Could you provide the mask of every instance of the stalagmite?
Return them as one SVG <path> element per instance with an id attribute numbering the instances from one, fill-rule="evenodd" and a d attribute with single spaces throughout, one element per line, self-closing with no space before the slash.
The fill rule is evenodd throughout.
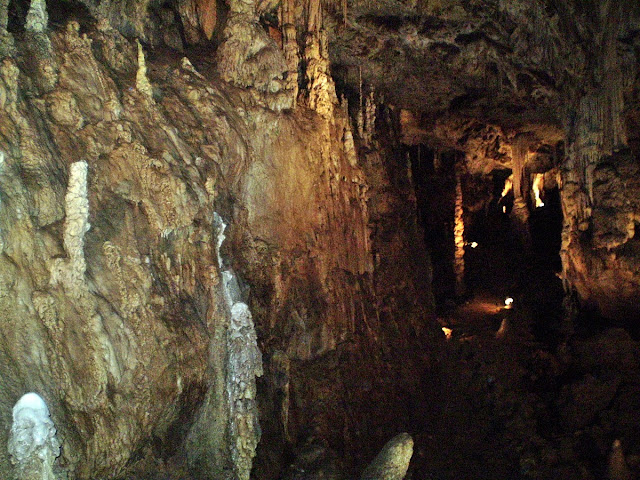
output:
<path id="1" fill-rule="evenodd" d="M 7 31 L 8 23 L 8 8 L 10 0 L 0 0 L 0 58 L 1 58 L 12 53 L 14 47 L 14 43 L 13 36 Z M 0 106 L 2 105 L 0 102 Z"/>
<path id="2" fill-rule="evenodd" d="M 390 440 L 366 469 L 361 476 L 361 480 L 402 480 L 406 476 L 407 472 L 413 452 L 413 439 L 408 433 L 402 433 Z"/>
<path id="3" fill-rule="evenodd" d="M 27 393 L 20 398 L 13 408 L 13 422 L 9 438 L 8 449 L 15 467 L 17 480 L 56 480 L 53 469 L 55 460 L 60 454 L 60 444 L 56 436 L 56 429 L 51 419 L 47 405 L 37 393 Z"/>
<path id="4" fill-rule="evenodd" d="M 464 249 L 465 244 L 464 239 L 464 221 L 463 196 L 461 176 L 462 162 L 456 162 L 455 180 L 456 180 L 455 192 L 454 229 L 454 240 L 455 244 L 454 261 L 454 268 L 456 283 L 456 296 L 463 296 L 466 290 L 464 279 L 465 272 Z"/>
<path id="5" fill-rule="evenodd" d="M 147 76 L 147 70 L 145 58 L 144 53 L 142 46 L 138 40 L 136 40 L 138 52 L 138 67 L 136 75 L 136 89 L 142 93 L 150 99 L 152 99 L 153 94 L 153 90 L 151 85 Z"/>
<path id="6" fill-rule="evenodd" d="M 363 137 L 362 137 L 364 145 L 370 146 L 373 140 L 373 136 L 375 131 L 376 114 L 376 110 L 375 97 L 373 89 L 372 89 L 367 96 L 365 100 L 364 110 L 364 114 Z"/>
<path id="7" fill-rule="evenodd" d="M 509 321 L 507 318 L 503 318 L 502 320 L 499 328 L 495 335 L 496 339 L 504 339 L 508 335 L 510 328 Z"/>
<path id="8" fill-rule="evenodd" d="M 26 19 L 25 30 L 34 33 L 42 33 L 47 29 L 48 21 L 48 14 L 46 8 L 46 4 L 45 0 L 32 0 Z"/>
<path id="9" fill-rule="evenodd" d="M 359 138 L 362 139 L 364 138 L 364 101 L 363 88 L 362 71 L 360 66 L 359 68 L 359 99 L 358 110 L 356 116 L 356 126 Z"/>
<path id="10" fill-rule="evenodd" d="M 542 199 L 542 191 L 544 187 L 544 174 L 535 174 L 533 183 L 532 188 L 533 198 L 534 204 L 536 208 L 542 207 L 545 205 Z"/>

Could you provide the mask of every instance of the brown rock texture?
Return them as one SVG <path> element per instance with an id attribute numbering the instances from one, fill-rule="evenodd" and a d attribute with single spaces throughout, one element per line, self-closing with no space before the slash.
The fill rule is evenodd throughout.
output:
<path id="1" fill-rule="evenodd" d="M 0 193 L 0 371 L 0 443 L 6 445 L 11 408 L 23 392 L 36 391 L 46 400 L 63 449 L 55 470 L 72 478 L 118 478 L 136 465 L 136 458 L 186 458 L 193 473 L 205 478 L 248 478 L 260 431 L 255 416 L 259 403 L 263 438 L 275 439 L 274 451 L 310 429 L 333 445 L 347 443 L 349 451 L 374 449 L 379 435 L 356 439 L 358 425 L 384 426 L 399 422 L 382 401 L 390 394 L 392 404 L 402 405 L 402 397 L 393 393 L 398 380 L 417 390 L 418 363 L 402 361 L 404 349 L 433 337 L 428 259 L 421 248 L 406 164 L 387 166 L 384 159 L 393 149 L 356 153 L 349 118 L 337 102 L 321 115 L 302 107 L 285 115 L 270 86 L 287 69 L 282 53 L 261 28 L 249 25 L 256 12 L 237 4 L 226 25 L 226 43 L 238 41 L 241 47 L 220 46 L 217 72 L 197 68 L 184 57 L 157 58 L 102 20 L 86 32 L 75 21 L 36 37 L 16 35 L 17 51 L 36 51 L 36 56 L 5 56 L 0 66 Z M 379 401 L 355 414 L 372 388 Z M 265 41 L 257 56 L 247 51 L 256 37 Z M 225 289 L 231 271 L 236 283 L 231 303 Z M 218 217 L 227 224 L 226 241 L 220 245 Z M 11 471 L 5 448 L 0 455 L 0 469 Z M 265 383 L 252 384 L 262 370 L 260 355 L 264 360 Z"/>

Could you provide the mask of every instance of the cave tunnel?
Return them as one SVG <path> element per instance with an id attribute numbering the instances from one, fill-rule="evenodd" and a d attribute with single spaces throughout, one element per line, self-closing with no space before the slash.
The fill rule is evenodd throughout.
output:
<path id="1" fill-rule="evenodd" d="M 0 0 L 0 472 L 10 480 L 436 480 L 532 479 L 627 480 L 640 478 L 640 239 L 635 235 L 640 221 L 640 3 L 630 0 L 386 1 L 336 0 Z"/>

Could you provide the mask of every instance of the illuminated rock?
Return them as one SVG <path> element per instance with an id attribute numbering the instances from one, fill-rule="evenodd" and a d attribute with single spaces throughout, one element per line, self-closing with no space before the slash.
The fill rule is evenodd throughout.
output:
<path id="1" fill-rule="evenodd" d="M 408 433 L 403 433 L 398 435 L 385 444 L 381 451 L 361 475 L 361 480 L 403 480 L 406 475 L 413 452 L 413 439 Z"/>

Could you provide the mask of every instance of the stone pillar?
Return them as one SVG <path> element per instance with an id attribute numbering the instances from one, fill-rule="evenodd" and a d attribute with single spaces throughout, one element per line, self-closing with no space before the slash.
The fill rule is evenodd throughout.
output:
<path id="1" fill-rule="evenodd" d="M 529 227 L 529 211 L 526 199 L 527 185 L 527 178 L 525 169 L 528 152 L 528 143 L 527 139 L 521 136 L 516 138 L 512 150 L 512 163 L 514 204 L 511 213 L 511 217 L 518 236 L 525 250 L 529 250 L 531 246 L 531 239 Z"/>
<path id="2" fill-rule="evenodd" d="M 463 166 L 463 161 L 457 160 L 455 167 L 455 177 L 456 183 L 455 192 L 456 194 L 454 216 L 454 240 L 455 244 L 454 261 L 454 268 L 456 283 L 455 285 L 456 295 L 461 296 L 465 294 L 466 290 L 464 281 L 465 267 L 464 256 L 465 252 L 464 245 L 464 221 L 463 194 L 461 178 Z"/>

